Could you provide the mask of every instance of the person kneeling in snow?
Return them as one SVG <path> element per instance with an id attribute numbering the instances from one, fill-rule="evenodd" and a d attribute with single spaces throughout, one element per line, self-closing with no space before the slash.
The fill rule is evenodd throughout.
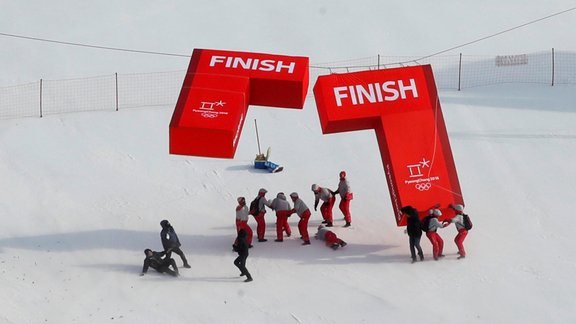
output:
<path id="1" fill-rule="evenodd" d="M 266 155 L 262 154 L 257 154 L 255 159 L 254 162 L 254 168 L 259 169 L 263 169 L 267 170 L 272 173 L 274 173 L 279 172 L 283 170 L 283 167 L 273 162 L 269 161 L 270 153 L 271 148 L 268 148 Z"/>
<path id="2" fill-rule="evenodd" d="M 319 225 L 318 230 L 318 231 L 315 235 L 316 240 L 317 239 L 324 240 L 326 245 L 326 246 L 330 247 L 336 251 L 339 247 L 343 247 L 347 245 L 348 244 L 344 241 L 338 238 L 336 234 L 328 229 L 323 225 Z"/>
<path id="3" fill-rule="evenodd" d="M 163 252 L 157 252 L 150 249 L 144 249 L 145 257 L 142 271 L 140 275 L 142 276 L 147 272 L 149 267 L 150 267 L 161 273 L 166 273 L 172 276 L 179 276 L 179 272 L 175 261 L 171 258 L 163 257 L 167 253 Z M 172 266 L 173 270 L 168 267 Z"/>

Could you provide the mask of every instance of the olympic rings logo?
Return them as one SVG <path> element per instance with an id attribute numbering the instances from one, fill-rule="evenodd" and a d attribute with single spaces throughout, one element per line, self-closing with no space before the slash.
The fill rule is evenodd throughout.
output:
<path id="1" fill-rule="evenodd" d="M 218 117 L 218 114 L 214 113 L 207 113 L 205 112 L 201 114 L 203 117 L 208 118 L 214 118 Z"/>
<path id="2" fill-rule="evenodd" d="M 431 188 L 431 184 L 429 183 L 419 183 L 415 185 L 416 189 L 418 189 L 420 191 L 425 191 L 430 189 Z"/>

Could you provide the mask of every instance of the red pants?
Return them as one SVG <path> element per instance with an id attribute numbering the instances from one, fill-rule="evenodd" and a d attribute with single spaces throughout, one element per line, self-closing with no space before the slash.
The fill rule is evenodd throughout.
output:
<path id="1" fill-rule="evenodd" d="M 310 240 L 307 227 L 308 227 L 308 222 L 311 215 L 310 211 L 306 210 L 301 217 L 299 223 L 298 221 L 298 226 L 299 232 L 301 236 L 304 241 L 308 241 Z"/>
<path id="2" fill-rule="evenodd" d="M 325 235 L 325 242 L 326 246 L 331 247 L 335 244 L 340 244 L 341 241 L 334 232 L 330 231 L 327 231 Z"/>
<path id="3" fill-rule="evenodd" d="M 348 199 L 341 199 L 341 201 L 339 205 L 339 208 L 342 212 L 345 218 L 345 221 L 348 223 L 352 222 L 351 221 L 351 216 L 349 208 L 350 208 L 350 200 Z"/>
<path id="4" fill-rule="evenodd" d="M 466 255 L 463 243 L 466 237 L 468 232 L 467 230 L 463 228 L 464 229 L 459 230 L 454 240 L 458 248 L 458 249 L 460 256 L 464 257 Z"/>
<path id="5" fill-rule="evenodd" d="M 257 230 L 256 228 L 257 235 L 259 240 L 264 239 L 266 227 L 265 219 L 264 215 L 266 214 L 264 212 L 260 212 L 257 216 L 254 216 L 257 223 Z"/>
<path id="6" fill-rule="evenodd" d="M 242 229 L 244 229 L 247 233 L 247 243 L 250 245 L 252 245 L 253 232 L 251 228 L 248 224 L 247 221 L 236 220 L 236 224 L 237 232 L 238 232 Z"/>
<path id="7" fill-rule="evenodd" d="M 432 244 L 433 250 L 433 256 L 435 259 L 442 255 L 443 251 L 443 247 L 444 243 L 442 239 L 438 233 L 430 231 L 426 233 L 426 235 L 429 239 Z"/>
<path id="8" fill-rule="evenodd" d="M 278 211 L 276 212 L 277 220 L 276 224 L 277 238 L 279 240 L 283 240 L 283 232 L 286 232 L 287 236 L 291 236 L 291 229 L 288 223 L 288 217 L 290 214 L 286 211 Z"/>
<path id="9" fill-rule="evenodd" d="M 320 208 L 321 214 L 324 220 L 332 225 L 333 221 L 333 215 L 332 210 L 336 199 L 335 197 L 331 197 L 328 202 L 324 202 L 321 206 Z"/>

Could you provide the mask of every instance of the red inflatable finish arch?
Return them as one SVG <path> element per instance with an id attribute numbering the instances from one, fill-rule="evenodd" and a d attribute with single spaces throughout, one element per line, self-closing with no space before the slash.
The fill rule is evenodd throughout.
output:
<path id="1" fill-rule="evenodd" d="M 439 202 L 445 218 L 455 214 L 447 206 L 452 203 L 463 204 L 463 199 L 431 68 L 429 65 L 342 74 L 335 74 L 319 77 L 314 87 L 314 93 L 323 134 L 359 130 L 374 129 L 376 134 L 397 224 L 399 226 L 405 225 L 406 221 L 400 210 L 402 206 L 411 205 L 423 213 Z"/>
<path id="2" fill-rule="evenodd" d="M 170 123 L 169 142 L 169 152 L 175 154 L 233 159 L 249 105 L 255 105 L 302 109 L 308 89 L 309 61 L 308 57 L 301 57 L 215 50 L 195 49 Z"/>

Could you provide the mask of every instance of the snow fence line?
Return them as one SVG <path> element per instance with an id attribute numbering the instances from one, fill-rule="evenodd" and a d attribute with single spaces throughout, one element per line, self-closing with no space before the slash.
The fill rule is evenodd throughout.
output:
<path id="1" fill-rule="evenodd" d="M 27 84 L 5 87 L 0 87 L 0 119 L 7 119 L 29 117 L 42 117 L 47 115 L 93 111 L 115 111 L 136 108 L 159 107 L 174 107 L 176 103 L 186 72 L 182 70 L 163 72 L 127 74 L 115 74 L 111 75 L 61 80 L 41 80 Z M 559 84 L 576 85 L 576 52 L 553 50 L 526 54 L 486 56 L 464 55 L 450 55 L 426 57 L 386 56 L 379 55 L 363 58 L 310 65 L 310 88 L 314 85 L 316 78 L 321 75 L 336 73 L 344 73 L 387 68 L 431 64 L 438 89 L 453 90 L 508 83 L 528 83 L 554 86 Z M 308 97 L 312 97 L 312 91 L 308 91 Z"/>

